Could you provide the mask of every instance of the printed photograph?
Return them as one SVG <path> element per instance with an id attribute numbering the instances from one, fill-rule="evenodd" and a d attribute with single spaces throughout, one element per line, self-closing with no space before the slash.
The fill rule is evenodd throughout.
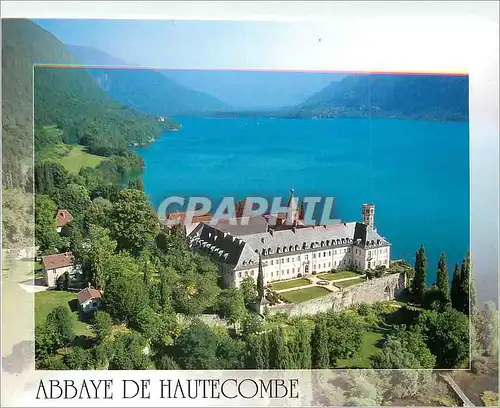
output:
<path id="1" fill-rule="evenodd" d="M 311 71 L 266 69 L 266 58 L 279 58 L 279 48 L 274 56 L 260 55 L 261 69 L 246 69 L 228 65 L 223 44 L 247 40 L 243 58 L 255 58 L 267 36 L 280 36 L 283 23 L 102 20 L 11 20 L 3 20 L 3 251 L 9 262 L 22 261 L 14 273 L 2 270 L 2 280 L 10 280 L 33 296 L 36 370 L 127 370 L 458 369 L 497 370 L 485 364 L 498 351 L 491 347 L 492 331 L 480 322 L 497 315 L 496 306 L 477 310 L 470 258 L 469 76 L 461 73 Z M 415 388 L 396 391 L 389 384 L 376 401 L 405 406 L 455 401 L 455 379 L 440 376 L 437 384 L 417 378 Z M 336 405 L 366 397 L 344 393 Z M 330 39 L 311 36 L 311 47 L 318 47 Z M 23 237 L 34 234 L 34 249 Z M 27 216 L 34 206 L 34 221 Z"/>

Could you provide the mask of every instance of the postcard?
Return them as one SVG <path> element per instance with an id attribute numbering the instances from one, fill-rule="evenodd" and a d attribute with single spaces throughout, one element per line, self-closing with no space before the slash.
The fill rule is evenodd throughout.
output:
<path id="1" fill-rule="evenodd" d="M 326 22 L 23 18 L 2 19 L 3 205 L 3 327 L 10 327 L 2 359 L 3 370 L 13 385 L 23 372 L 30 371 L 24 403 L 123 406 L 207 405 L 228 407 L 235 403 L 256 406 L 449 406 L 498 404 L 498 310 L 494 300 L 483 294 L 471 236 L 473 220 L 471 75 L 466 68 L 366 68 L 375 57 L 367 55 L 364 66 L 342 42 L 357 45 L 356 38 L 336 38 Z"/>

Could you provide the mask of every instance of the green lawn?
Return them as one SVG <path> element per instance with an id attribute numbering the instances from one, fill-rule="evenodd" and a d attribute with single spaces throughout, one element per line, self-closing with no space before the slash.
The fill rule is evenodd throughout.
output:
<path id="1" fill-rule="evenodd" d="M 94 155 L 86 152 L 85 147 L 81 146 L 73 146 L 69 154 L 65 156 L 59 157 L 56 161 L 63 165 L 68 171 L 74 173 L 78 173 L 82 167 L 95 167 L 101 163 L 105 158 L 105 157 Z"/>
<path id="2" fill-rule="evenodd" d="M 351 358 L 347 359 L 343 359 L 338 361 L 338 368 L 371 368 L 371 362 L 370 357 L 377 353 L 380 349 L 380 343 L 384 337 L 383 333 L 376 331 L 369 331 L 364 334 L 360 350 Z"/>
<path id="3" fill-rule="evenodd" d="M 282 293 L 281 296 L 289 302 L 298 303 L 319 297 L 332 293 L 323 287 L 313 287 L 286 292 Z"/>
<path id="4" fill-rule="evenodd" d="M 339 282 L 335 282 L 334 285 L 340 288 L 344 288 L 361 283 L 366 282 L 366 280 L 361 278 L 355 278 L 357 279 L 352 279 L 345 281 Z"/>
<path id="5" fill-rule="evenodd" d="M 53 290 L 48 290 L 46 291 L 35 293 L 35 325 L 43 324 L 47 315 L 55 308 L 59 306 L 65 306 L 71 311 L 74 319 L 73 328 L 76 335 L 85 335 L 89 336 L 93 334 L 87 327 L 87 323 L 83 322 L 79 319 L 79 313 L 77 307 L 77 299 L 75 294 L 70 292 Z"/>
<path id="6" fill-rule="evenodd" d="M 317 275 L 318 279 L 329 280 L 335 280 L 360 276 L 357 273 L 348 271 L 343 271 L 345 272 L 326 273 Z"/>
<path id="7" fill-rule="evenodd" d="M 294 280 L 289 280 L 280 282 L 272 283 L 270 286 L 271 289 L 276 290 L 280 290 L 309 285 L 311 284 L 311 282 L 305 279 L 292 279 Z"/>

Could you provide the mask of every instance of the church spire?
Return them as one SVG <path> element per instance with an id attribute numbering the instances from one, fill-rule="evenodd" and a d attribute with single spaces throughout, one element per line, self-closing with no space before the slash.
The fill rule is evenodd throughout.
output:
<path id="1" fill-rule="evenodd" d="M 299 211 L 297 203 L 297 201 L 294 196 L 294 189 L 293 186 L 290 190 L 290 196 L 287 204 L 288 212 L 288 217 L 287 221 L 291 220 L 293 226 L 296 226 L 298 222 L 299 217 Z"/>
<path id="2" fill-rule="evenodd" d="M 287 206 L 289 209 L 291 205 L 294 201 L 294 189 L 293 186 L 290 190 L 290 195 L 287 205 Z"/>

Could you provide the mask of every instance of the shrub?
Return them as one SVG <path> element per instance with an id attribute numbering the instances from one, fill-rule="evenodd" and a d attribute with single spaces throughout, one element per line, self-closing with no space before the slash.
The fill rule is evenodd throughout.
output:
<path id="1" fill-rule="evenodd" d="M 359 315 L 364 316 L 368 316 L 368 315 L 370 312 L 371 306 L 366 303 L 360 303 L 357 308 L 357 311 Z"/>
<path id="2" fill-rule="evenodd" d="M 375 272 L 373 271 L 367 270 L 366 272 L 366 276 L 368 280 L 372 280 L 375 276 Z"/>

